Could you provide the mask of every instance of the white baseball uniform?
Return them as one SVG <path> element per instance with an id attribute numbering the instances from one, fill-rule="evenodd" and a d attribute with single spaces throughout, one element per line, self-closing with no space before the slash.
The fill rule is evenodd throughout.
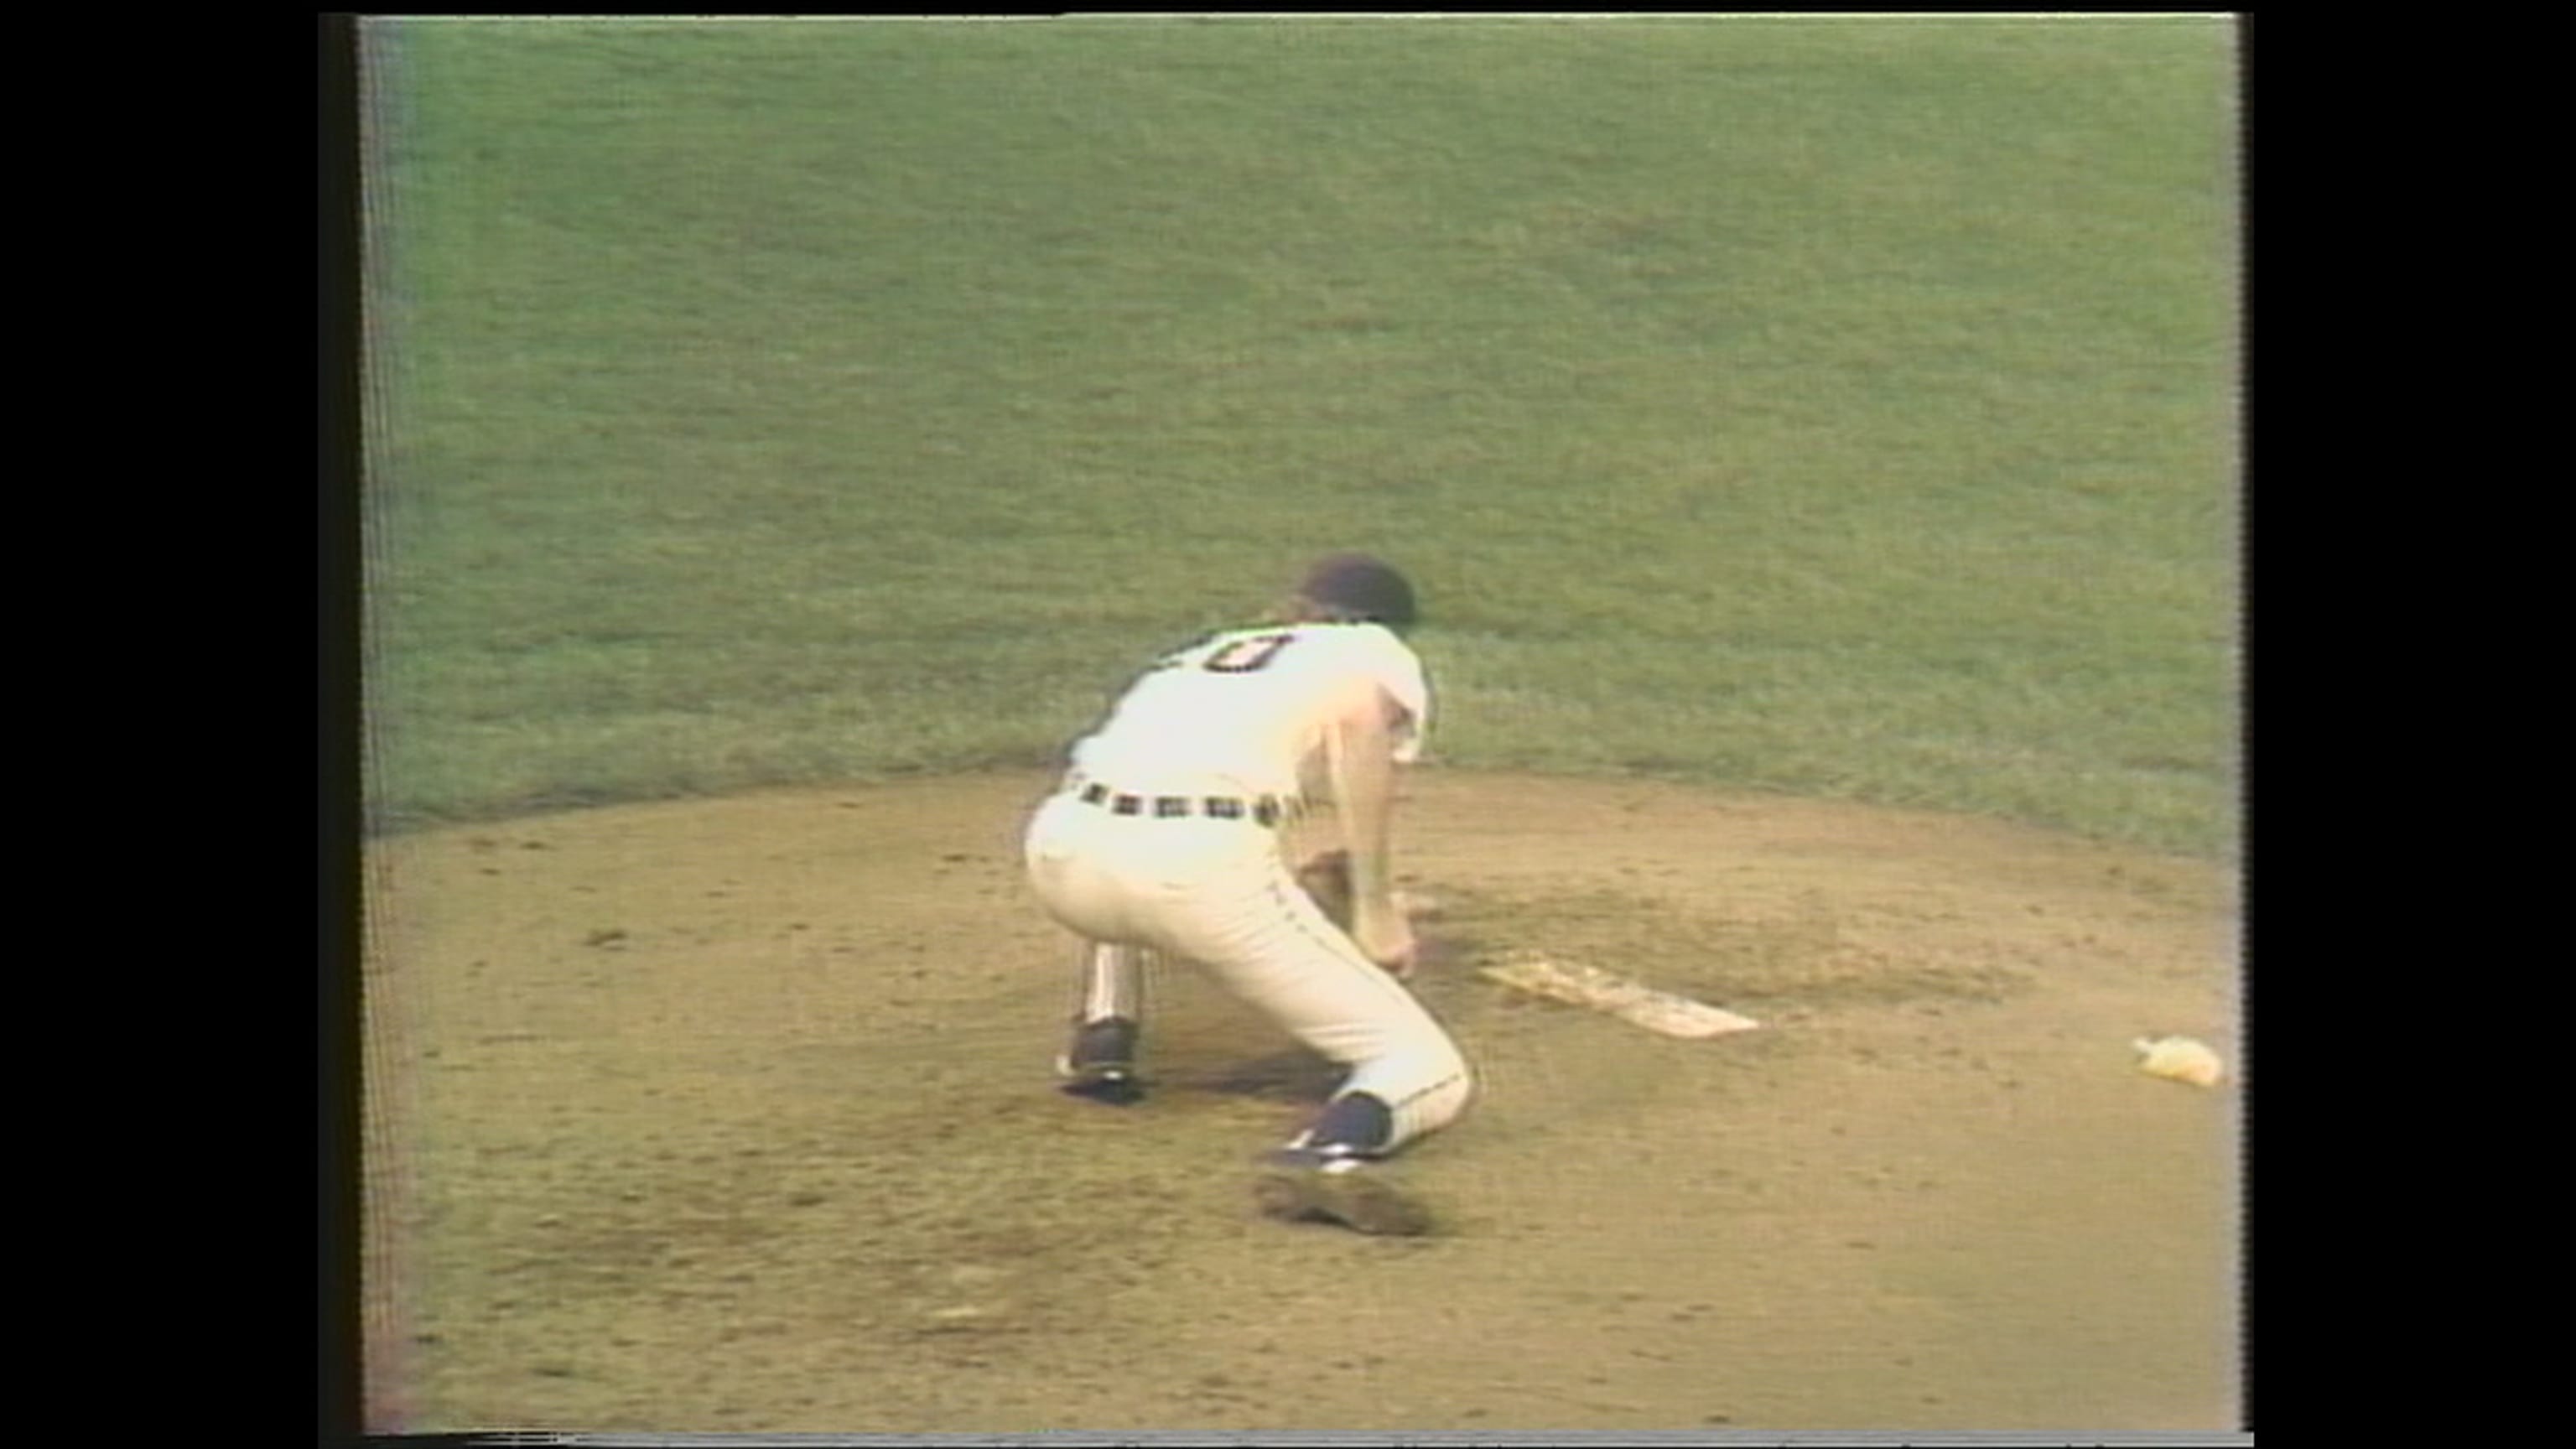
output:
<path id="1" fill-rule="evenodd" d="M 1098 730 L 1077 743 L 1063 788 L 1038 807 L 1024 837 L 1029 878 L 1048 912 L 1089 942 L 1150 949 L 1197 963 L 1311 1049 L 1351 1069 L 1335 1098 L 1366 1092 L 1387 1107 L 1391 1130 L 1381 1153 L 1454 1120 L 1473 1090 L 1468 1065 L 1446 1031 L 1399 980 L 1367 957 L 1296 883 L 1275 826 L 1325 791 L 1324 742 L 1355 677 L 1375 683 L 1406 715 L 1394 729 L 1396 762 L 1418 760 L 1431 705 L 1421 661 L 1395 633 L 1373 622 L 1268 624 L 1221 632 L 1163 659 L 1130 687 Z"/>

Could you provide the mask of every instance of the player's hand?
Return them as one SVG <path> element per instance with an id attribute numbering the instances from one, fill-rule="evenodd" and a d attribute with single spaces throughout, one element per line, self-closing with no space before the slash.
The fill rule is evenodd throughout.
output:
<path id="1" fill-rule="evenodd" d="M 1400 979 L 1409 978 L 1418 964 L 1420 945 L 1405 914 L 1390 902 L 1358 910 L 1352 933 L 1354 940 L 1371 960 Z"/>

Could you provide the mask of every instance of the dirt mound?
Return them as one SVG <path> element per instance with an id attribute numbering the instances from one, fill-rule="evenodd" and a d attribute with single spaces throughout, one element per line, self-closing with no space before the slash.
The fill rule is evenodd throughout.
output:
<path id="1" fill-rule="evenodd" d="M 1481 1070 L 1478 1106 L 1395 1167 L 1442 1215 L 1434 1237 L 1388 1241 L 1258 1219 L 1242 1169 L 1330 1088 L 1334 1073 L 1183 967 L 1151 981 L 1150 1100 L 1122 1111 L 1062 1098 L 1048 1088 L 1071 988 L 1071 948 L 1021 886 L 1016 830 L 1046 782 L 1029 776 L 918 781 L 590 811 L 397 838 L 369 851 L 367 1375 L 373 1429 L 939 1432 L 1799 1428 L 2218 1430 L 2236 1428 L 2239 1097 L 2140 1074 L 2129 1043 L 2171 1031 L 2212 1041 L 2235 1063 L 2237 901 L 2224 870 L 1989 822 L 1665 786 L 1425 770 L 1397 825 L 1404 886 L 1438 902 L 1446 955 L 1418 984 Z M 1507 991 L 1471 968 L 1510 948 L 1544 950 L 1756 1016 L 1764 1030 L 1690 1043 Z"/>

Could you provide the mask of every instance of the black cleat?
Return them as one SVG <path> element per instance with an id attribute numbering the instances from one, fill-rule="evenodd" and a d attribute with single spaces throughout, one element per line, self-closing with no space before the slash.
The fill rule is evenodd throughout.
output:
<path id="1" fill-rule="evenodd" d="M 1135 1066 L 1138 1027 L 1135 1022 L 1115 1017 L 1079 1025 L 1066 1054 L 1057 1060 L 1057 1073 L 1066 1079 L 1060 1089 L 1067 1094 L 1118 1106 L 1131 1105 L 1144 1097 L 1144 1086 Z"/>
<path id="2" fill-rule="evenodd" d="M 1110 1067 L 1075 1074 L 1058 1089 L 1065 1094 L 1114 1106 L 1134 1105 L 1146 1096 L 1144 1084 L 1129 1069 Z"/>

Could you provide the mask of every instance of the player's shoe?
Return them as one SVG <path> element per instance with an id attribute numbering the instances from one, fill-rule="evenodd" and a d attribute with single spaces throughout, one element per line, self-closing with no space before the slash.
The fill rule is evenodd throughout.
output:
<path id="1" fill-rule="evenodd" d="M 1057 1059 L 1056 1068 L 1065 1093 L 1113 1105 L 1130 1105 L 1144 1097 L 1144 1086 L 1135 1064 L 1139 1024 L 1124 1018 L 1113 1017 L 1079 1025 L 1066 1052 Z"/>
<path id="2" fill-rule="evenodd" d="M 1266 1154 L 1254 1186 L 1255 1203 L 1266 1216 L 1286 1221 L 1329 1221 L 1370 1235 L 1413 1236 L 1427 1233 L 1433 1225 L 1429 1211 L 1390 1184 L 1360 1156 L 1306 1147 L 1285 1147 Z"/>

